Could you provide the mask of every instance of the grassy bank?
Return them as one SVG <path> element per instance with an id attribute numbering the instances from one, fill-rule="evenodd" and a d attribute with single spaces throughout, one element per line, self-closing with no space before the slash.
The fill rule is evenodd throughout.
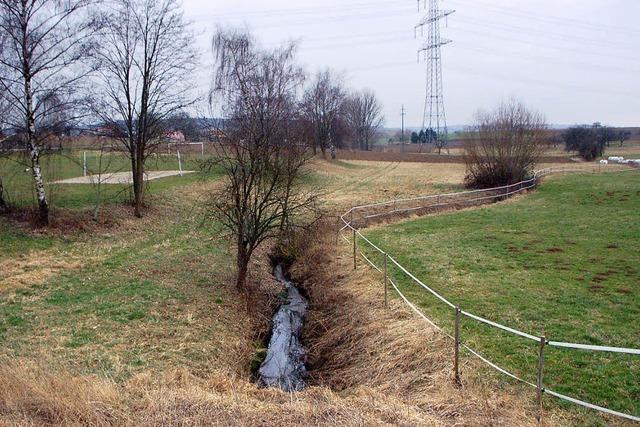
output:
<path id="1" fill-rule="evenodd" d="M 640 226 L 640 173 L 631 172 L 611 175 L 577 175 L 549 179 L 539 190 L 521 199 L 490 207 L 424 218 L 366 231 L 367 235 L 417 276 L 465 310 L 538 336 L 544 333 L 551 340 L 640 348 L 640 334 L 637 323 L 640 312 Z M 549 348 L 546 353 L 545 382 L 548 388 L 601 405 L 637 415 L 640 411 L 640 359 L 631 356 Z M 465 342 L 478 349 L 497 363 L 530 381 L 535 382 L 537 344 L 506 334 L 465 319 L 462 325 L 462 336 Z M 406 279 L 401 272 L 392 269 L 392 274 L 411 298 L 429 315 L 451 331 L 453 326 L 453 312 Z"/>
<path id="2" fill-rule="evenodd" d="M 160 180 L 154 198 L 143 219 L 134 219 L 127 208 L 115 206 L 105 207 L 105 215 L 113 218 L 111 223 L 91 225 L 86 231 L 69 230 L 34 231 L 0 219 L 0 357 L 22 360 L 35 358 L 78 374 L 99 374 L 119 381 L 139 372 L 184 368 L 195 374 L 210 372 L 213 365 L 221 371 L 246 374 L 253 351 L 254 328 L 234 287 L 228 270 L 229 246 L 218 223 L 203 223 L 204 214 L 199 204 L 215 184 L 204 182 L 176 182 L 172 188 L 166 180 Z"/>

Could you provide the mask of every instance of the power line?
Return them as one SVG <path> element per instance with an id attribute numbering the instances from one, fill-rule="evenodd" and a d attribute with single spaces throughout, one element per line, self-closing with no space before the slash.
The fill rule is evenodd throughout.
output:
<path id="1" fill-rule="evenodd" d="M 565 53 L 569 52 L 574 54 L 578 54 L 592 56 L 597 56 L 600 60 L 603 58 L 609 58 L 618 61 L 622 59 L 629 61 L 639 61 L 630 50 L 625 58 L 620 55 L 614 55 L 573 47 L 570 48 L 561 46 L 557 44 L 548 44 L 540 43 L 540 41 L 533 41 L 529 39 L 524 39 L 512 36 L 500 35 L 482 30 L 476 30 L 465 27 L 457 27 L 452 29 L 454 31 L 470 34 L 474 36 L 474 41 L 478 40 L 478 36 L 488 38 L 492 40 L 499 40 L 528 46 L 532 46 L 537 48 L 548 49 Z M 510 34 L 520 34 L 516 32 L 510 32 Z M 518 53 L 520 56 L 521 52 Z"/>
<path id="2" fill-rule="evenodd" d="M 522 18 L 535 21 L 549 23 L 553 25 L 561 25 L 564 27 L 570 27 L 611 32 L 616 32 L 624 35 L 635 34 L 640 34 L 640 31 L 628 28 L 622 28 L 618 26 L 614 26 L 580 20 L 578 19 L 564 16 L 560 17 L 541 14 L 538 12 L 531 12 L 516 8 L 499 5 L 480 0 L 452 0 L 450 1 L 467 3 L 481 6 L 484 11 L 488 10 L 500 14 Z"/>
<path id="3" fill-rule="evenodd" d="M 521 83 L 535 84 L 541 87 L 555 87 L 575 91 L 586 92 L 609 95 L 617 95 L 626 97 L 636 100 L 640 99 L 640 92 L 634 92 L 614 90 L 609 87 L 600 89 L 592 85 L 588 86 L 583 85 L 579 85 L 545 79 L 537 79 L 517 74 L 509 73 L 500 73 L 493 70 L 483 70 L 476 67 L 472 68 L 448 65 L 447 68 L 450 72 L 457 74 L 476 76 L 502 81 L 506 80 Z M 403 61 L 342 69 L 349 73 L 374 71 L 381 69 L 394 69 L 415 67 L 415 61 Z"/>
<path id="4" fill-rule="evenodd" d="M 509 57 L 517 56 L 518 59 L 537 61 L 544 60 L 548 64 L 553 66 L 558 65 L 586 67 L 592 69 L 599 69 L 605 71 L 624 73 L 640 74 L 640 68 L 614 66 L 609 63 L 596 62 L 578 61 L 570 56 L 560 58 L 542 55 L 501 47 L 497 49 L 488 49 L 480 44 L 470 44 L 460 43 L 458 49 L 482 53 L 487 53 L 494 56 Z M 364 40 L 360 42 L 338 43 L 314 45 L 308 45 L 304 44 L 304 51 L 335 49 L 351 49 L 357 46 L 376 46 L 398 42 L 407 40 L 407 37 L 393 37 L 391 38 L 385 38 L 369 40 Z M 577 51 L 566 49 L 561 49 L 565 52 L 577 53 Z M 320 41 L 323 39 L 315 39 Z"/>
<path id="5" fill-rule="evenodd" d="M 402 105 L 401 112 L 401 148 L 403 152 L 404 150 L 404 145 L 405 137 L 404 124 L 405 114 L 406 116 L 404 105 Z"/>
<path id="6" fill-rule="evenodd" d="M 413 9 L 410 7 L 404 6 L 396 8 L 381 8 L 377 9 L 370 6 L 354 9 L 344 8 L 324 8 L 329 14 L 309 13 L 309 17 L 296 17 L 295 14 L 258 14 L 254 15 L 258 23 L 252 21 L 252 25 L 259 28 L 304 26 L 319 25 L 326 26 L 328 22 L 332 23 L 337 22 L 366 20 L 370 20 L 374 19 L 383 20 L 391 16 L 395 16 L 408 15 Z M 207 20 L 222 21 L 226 23 L 234 18 L 226 18 L 223 16 L 210 15 L 204 14 L 193 18 L 198 21 Z M 236 20 L 245 22 L 252 15 L 246 14 L 238 14 Z M 264 24 L 259 21 L 272 21 L 277 18 L 277 22 Z"/>
<path id="7" fill-rule="evenodd" d="M 592 45 L 597 45 L 609 48 L 618 48 L 622 47 L 631 51 L 637 52 L 638 45 L 634 44 L 616 41 L 614 44 L 611 39 L 605 38 L 596 39 L 577 35 L 564 33 L 547 29 L 542 31 L 533 29 L 530 27 L 526 27 L 483 19 L 482 21 L 464 17 L 459 17 L 457 20 L 469 25 L 472 25 L 492 30 L 499 29 L 511 33 L 520 34 L 527 34 L 535 36 L 542 36 L 546 39 L 553 39 L 572 42 L 573 43 L 586 43 Z"/>
<path id="8" fill-rule="evenodd" d="M 199 15 L 199 17 L 212 18 L 221 18 L 225 19 L 234 18 L 244 19 L 253 16 L 262 18 L 265 17 L 274 17 L 293 16 L 310 14 L 315 15 L 324 11 L 335 12 L 338 8 L 338 6 L 333 5 L 329 6 L 321 6 L 300 8 L 266 9 L 247 12 L 244 11 L 240 12 L 218 13 Z M 339 11 L 370 10 L 375 6 L 382 6 L 382 9 L 388 10 L 389 5 L 394 5 L 399 6 L 403 9 L 407 9 L 403 1 L 397 0 L 379 0 L 372 1 L 353 3 L 339 7 Z"/>

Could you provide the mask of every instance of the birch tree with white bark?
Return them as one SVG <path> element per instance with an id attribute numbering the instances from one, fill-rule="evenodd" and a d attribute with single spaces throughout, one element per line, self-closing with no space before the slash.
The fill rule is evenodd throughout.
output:
<path id="1" fill-rule="evenodd" d="M 89 6 L 96 3 L 89 0 L 0 0 L 0 35 L 2 48 L 0 52 L 0 87 L 8 104 L 8 113 L 1 118 L 3 127 L 18 136 L 27 151 L 38 205 L 38 220 L 41 225 L 49 224 L 49 204 L 41 164 L 41 157 L 57 133 L 82 114 L 79 109 L 81 103 L 82 85 L 91 71 L 87 61 L 92 49 L 93 35 L 96 29 L 95 22 L 90 18 Z"/>

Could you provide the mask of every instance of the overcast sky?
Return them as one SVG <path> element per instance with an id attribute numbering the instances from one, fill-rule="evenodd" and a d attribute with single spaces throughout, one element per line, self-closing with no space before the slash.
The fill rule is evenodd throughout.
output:
<path id="1" fill-rule="evenodd" d="M 549 123 L 560 124 L 591 123 L 597 121 L 612 125 L 640 126 L 640 0 L 441 0 L 441 8 L 456 10 L 442 25 L 442 36 L 454 41 L 443 48 L 443 72 L 447 122 L 451 125 L 469 124 L 478 108 L 491 108 L 504 99 L 515 97 L 544 113 Z M 299 40 L 299 60 L 311 72 L 328 67 L 342 74 L 349 87 L 374 89 L 383 104 L 388 127 L 400 127 L 400 105 L 406 105 L 406 126 L 422 126 L 425 92 L 425 64 L 416 62 L 420 38 L 414 39 L 414 26 L 421 15 L 414 0 L 182 0 L 186 17 L 195 22 L 203 54 L 203 80 L 209 78 L 204 69 L 211 66 L 210 37 L 217 25 L 248 27 L 267 48 L 289 40 Z"/>

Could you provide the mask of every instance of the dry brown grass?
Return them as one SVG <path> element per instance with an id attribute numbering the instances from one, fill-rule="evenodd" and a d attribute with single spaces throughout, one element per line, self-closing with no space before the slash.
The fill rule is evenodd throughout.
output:
<path id="1" fill-rule="evenodd" d="M 0 365 L 0 422 L 4 425 L 27 426 L 58 425 L 87 425 L 94 426 L 115 425 L 121 423 L 127 418 L 121 409 L 123 402 L 122 397 L 115 385 L 108 380 L 95 377 L 75 377 L 60 369 L 54 369 L 26 360 L 10 360 L 2 359 Z"/>
<path id="2" fill-rule="evenodd" d="M 46 426 L 53 425 L 76 426 L 112 426 L 257 425 L 266 426 L 355 425 L 448 425 L 401 400 L 364 387 L 359 388 L 347 394 L 337 393 L 323 387 L 313 387 L 296 394 L 288 394 L 278 390 L 260 388 L 244 379 L 215 374 L 205 379 L 200 379 L 183 370 L 176 370 L 158 375 L 140 374 L 123 385 L 92 377 L 75 377 L 35 366 L 25 367 L 6 363 L 0 369 L 0 424 L 11 426 Z"/>
<path id="3" fill-rule="evenodd" d="M 331 162 L 319 160 L 313 163 L 313 172 L 322 182 L 321 186 L 326 202 L 333 208 L 345 210 L 356 204 L 390 199 L 398 197 L 408 197 L 442 192 L 460 184 L 464 176 L 464 165 L 460 164 L 384 162 L 347 161 Z"/>
<path id="4" fill-rule="evenodd" d="M 224 300 L 233 302 L 216 307 L 206 300 L 209 289 L 184 286 L 187 300 L 178 312 L 171 306 L 157 307 L 157 315 L 188 326 L 168 330 L 160 325 L 136 331 L 134 327 L 122 327 L 117 334 L 122 347 L 112 349 L 116 355 L 133 346 L 155 354 L 163 369 L 151 369 L 115 379 L 100 373 L 97 361 L 87 375 L 70 371 L 69 364 L 56 358 L 47 341 L 30 356 L 0 359 L 0 425 L 75 425 L 98 426 L 127 425 L 262 425 L 266 426 L 347 425 L 533 425 L 532 396 L 480 369 L 480 365 L 466 358 L 463 367 L 463 388 L 455 387 L 451 378 L 451 344 L 422 324 L 395 299 L 388 310 L 382 307 L 382 290 L 378 278 L 364 267 L 353 273 L 347 250 L 335 245 L 333 228 L 320 228 L 316 235 L 307 238 L 293 271 L 311 297 L 312 305 L 306 330 L 312 387 L 302 393 L 292 394 L 258 388 L 252 381 L 248 365 L 257 341 L 265 338 L 272 298 L 277 287 L 270 275 L 269 248 L 260 253 L 253 267 L 258 299 L 244 302 L 233 291 L 231 276 L 211 277 L 226 284 Z M 458 183 L 464 171 L 448 165 L 394 164 L 364 164 L 344 165 L 324 162 L 314 166 L 330 180 L 336 206 L 350 206 L 356 201 L 379 200 L 390 194 L 413 195 L 442 191 L 440 186 Z M 211 184 L 196 184 L 171 195 L 143 220 L 121 219 L 109 245 L 133 246 L 150 230 L 163 225 L 158 220 L 184 214 L 173 203 L 196 203 Z M 220 325 L 209 344 L 219 352 L 196 364 L 190 364 L 177 355 L 204 346 L 197 338 L 211 324 Z M 193 264 L 172 266 L 147 273 L 178 287 L 173 269 L 199 269 L 205 259 L 193 259 Z M 73 250 L 97 257 L 104 252 L 99 238 L 80 242 Z M 565 424 L 564 414 L 556 411 L 548 417 L 549 424 Z M 87 354 L 77 354 L 89 360 L 94 348 L 87 346 Z M 51 255 L 50 266 L 60 261 L 59 255 Z"/>
<path id="5" fill-rule="evenodd" d="M 451 164 L 458 163 L 464 163 L 464 150 L 459 148 L 451 148 L 447 150 L 443 150 L 443 154 L 438 154 L 431 149 L 425 149 L 423 153 L 411 152 L 365 151 L 360 151 L 338 150 L 337 158 L 342 160 L 353 161 L 395 162 L 435 163 L 447 163 Z M 545 152 L 543 156 L 543 161 L 561 163 L 570 163 L 573 161 L 570 154 L 565 152 L 555 152 L 551 153 Z"/>
<path id="6" fill-rule="evenodd" d="M 383 307 L 383 291 L 379 278 L 361 263 L 357 271 L 353 271 L 350 251 L 341 246 L 337 247 L 325 238 L 323 244 L 307 246 L 301 261 L 293 270 L 297 280 L 303 281 L 312 301 L 306 332 L 310 352 L 309 364 L 312 369 L 312 383 L 348 393 L 364 388 L 401 402 L 426 418 L 433 417 L 432 425 L 533 425 L 535 418 L 530 400 L 515 387 L 505 386 L 491 376 L 478 374 L 482 371 L 477 363 L 466 359 L 462 367 L 463 387 L 454 385 L 452 373 L 452 343 L 422 322 L 403 305 L 401 300 L 392 298 L 388 310 Z"/>
<path id="7" fill-rule="evenodd" d="M 293 394 L 259 388 L 250 382 L 249 373 L 230 369 L 231 361 L 212 363 L 208 372 L 193 372 L 185 368 L 141 372 L 120 383 L 100 375 L 71 375 L 64 366 L 25 358 L 0 360 L 0 425 L 76 425 L 99 426 L 126 425 L 263 425 L 267 426 L 346 425 L 399 425 L 403 426 L 488 425 L 531 425 L 531 417 L 521 399 L 500 389 L 495 382 L 468 375 L 463 389 L 455 388 L 450 377 L 450 350 L 443 339 L 416 322 L 416 318 L 395 302 L 388 311 L 381 307 L 381 289 L 366 269 L 359 270 L 357 275 L 350 274 L 348 257 L 332 257 L 331 253 L 336 250 L 326 229 L 321 229 L 316 236 L 320 244 L 307 245 L 294 269 L 295 276 L 305 280 L 305 288 L 313 299 L 305 337 L 310 347 L 309 364 L 312 369 L 311 387 L 304 392 Z M 269 267 L 263 256 L 255 267 L 266 277 Z"/>
<path id="8" fill-rule="evenodd" d="M 30 258 L 11 259 L 0 261 L 0 289 L 3 290 L 20 288 L 26 286 L 38 285 L 44 283 L 53 276 L 62 272 L 72 270 L 79 268 L 80 264 L 77 260 L 62 259 L 47 253 L 40 254 L 33 254 Z"/>

